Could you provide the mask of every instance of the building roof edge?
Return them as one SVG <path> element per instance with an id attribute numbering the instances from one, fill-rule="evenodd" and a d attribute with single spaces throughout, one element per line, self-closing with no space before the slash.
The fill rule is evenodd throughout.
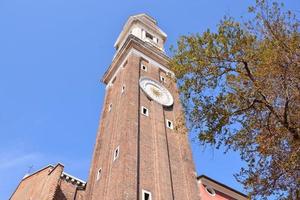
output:
<path id="1" fill-rule="evenodd" d="M 232 187 L 229 186 L 219 182 L 203 174 L 199 176 L 198 175 L 197 180 L 199 180 L 203 178 L 211 181 L 229 190 L 231 190 L 231 191 L 236 193 L 246 198 L 249 196 L 237 190 L 232 188 Z"/>

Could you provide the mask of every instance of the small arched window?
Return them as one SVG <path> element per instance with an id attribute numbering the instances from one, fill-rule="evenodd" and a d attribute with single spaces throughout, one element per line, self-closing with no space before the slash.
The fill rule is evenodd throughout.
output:
<path id="1" fill-rule="evenodd" d="M 211 196 L 215 196 L 216 194 L 215 190 L 211 187 L 210 186 L 206 186 L 205 188 L 206 192 L 210 194 Z"/>

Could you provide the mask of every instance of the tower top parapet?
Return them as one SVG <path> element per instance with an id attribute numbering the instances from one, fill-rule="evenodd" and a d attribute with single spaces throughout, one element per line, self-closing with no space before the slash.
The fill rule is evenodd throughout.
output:
<path id="1" fill-rule="evenodd" d="M 149 43 L 161 50 L 164 51 L 164 44 L 166 40 L 167 36 L 157 25 L 157 23 L 155 19 L 148 15 L 144 13 L 135 15 L 129 17 L 122 30 L 114 45 L 117 51 L 120 49 L 126 40 L 129 36 L 129 35 L 133 35 L 141 40 Z"/>

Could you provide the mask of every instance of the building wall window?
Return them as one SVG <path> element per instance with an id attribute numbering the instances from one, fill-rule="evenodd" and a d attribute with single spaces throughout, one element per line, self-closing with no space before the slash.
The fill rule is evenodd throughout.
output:
<path id="1" fill-rule="evenodd" d="M 146 32 L 145 35 L 146 41 L 150 41 L 149 42 L 157 44 L 158 42 L 158 38 L 157 38 L 148 32 Z"/>
<path id="2" fill-rule="evenodd" d="M 125 91 L 125 85 L 123 85 L 122 84 L 121 93 L 124 93 Z"/>
<path id="3" fill-rule="evenodd" d="M 110 103 L 108 109 L 109 113 L 112 109 L 112 103 Z"/>
<path id="4" fill-rule="evenodd" d="M 149 116 L 149 111 L 146 107 L 142 106 L 141 109 L 141 113 L 146 116 Z"/>
<path id="5" fill-rule="evenodd" d="M 147 66 L 143 64 L 141 64 L 141 68 L 142 70 L 147 72 Z"/>
<path id="6" fill-rule="evenodd" d="M 152 200 L 152 196 L 151 192 L 144 190 L 142 190 L 142 200 Z"/>
<path id="7" fill-rule="evenodd" d="M 216 194 L 215 190 L 211 187 L 210 186 L 206 186 L 205 188 L 206 192 L 210 194 L 211 196 L 215 196 Z"/>
<path id="8" fill-rule="evenodd" d="M 119 156 L 120 150 L 119 145 L 114 151 L 114 160 L 113 158 L 114 162 Z"/>
<path id="9" fill-rule="evenodd" d="M 100 168 L 97 172 L 96 181 L 98 181 L 101 177 L 102 173 L 102 169 Z"/>
<path id="10" fill-rule="evenodd" d="M 150 38 L 149 39 L 153 40 L 153 35 L 149 34 L 151 33 L 146 32 L 146 36 L 145 34 L 146 38 Z"/>
<path id="11" fill-rule="evenodd" d="M 173 123 L 173 122 L 167 119 L 166 122 L 166 124 L 167 128 L 172 129 L 174 128 Z"/>

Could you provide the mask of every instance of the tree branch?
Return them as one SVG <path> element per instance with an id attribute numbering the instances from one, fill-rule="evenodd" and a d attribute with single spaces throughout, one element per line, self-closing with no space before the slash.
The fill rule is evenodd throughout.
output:
<path id="1" fill-rule="evenodd" d="M 300 139 L 300 134 L 298 129 L 290 127 L 288 123 L 285 122 L 289 122 L 281 118 L 279 114 L 277 113 L 273 107 L 268 101 L 266 97 L 259 88 L 257 92 L 260 94 L 264 101 L 258 100 L 256 99 L 257 101 L 265 105 L 268 109 L 277 119 L 282 125 L 284 127 L 292 134 L 294 140 L 299 141 Z M 246 61 L 242 61 L 243 64 L 247 74 L 251 81 L 256 85 L 256 81 Z M 289 105 L 287 102 L 286 106 L 287 109 Z M 288 115 L 288 111 L 286 109 L 286 114 Z M 288 119 L 288 116 L 285 118 Z"/>

